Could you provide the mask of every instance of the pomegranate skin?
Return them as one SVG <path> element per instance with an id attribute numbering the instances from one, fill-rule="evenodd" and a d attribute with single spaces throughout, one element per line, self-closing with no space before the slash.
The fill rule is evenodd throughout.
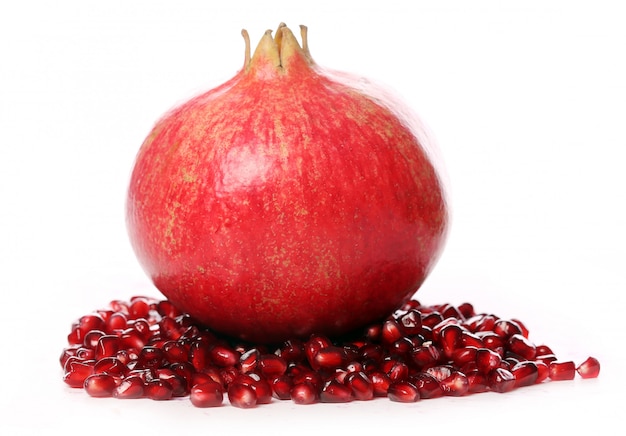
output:
<path id="1" fill-rule="evenodd" d="M 180 309 L 212 329 L 244 340 L 272 343 L 296 336 L 306 338 L 313 332 L 329 335 L 343 334 L 386 316 L 415 293 L 431 270 L 444 246 L 449 214 L 441 181 L 413 127 L 394 107 L 347 84 L 346 76 L 330 75 L 311 61 L 306 40 L 306 28 L 302 27 L 302 48 L 288 28 L 281 25 L 274 39 L 268 31 L 250 57 L 248 37 L 244 31 L 247 49 L 245 67 L 226 83 L 175 108 L 158 121 L 139 150 L 131 177 L 127 200 L 127 225 L 131 243 L 140 263 L 157 288 Z"/>

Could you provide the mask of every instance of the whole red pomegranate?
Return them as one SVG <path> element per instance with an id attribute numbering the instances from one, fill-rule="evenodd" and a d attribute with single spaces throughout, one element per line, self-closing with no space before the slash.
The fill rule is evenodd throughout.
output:
<path id="1" fill-rule="evenodd" d="M 415 293 L 433 267 L 443 246 L 448 222 L 447 207 L 440 179 L 412 124 L 392 102 L 364 93 L 358 78 L 323 71 L 310 57 L 304 25 L 301 46 L 288 28 L 281 24 L 274 39 L 268 30 L 251 57 L 249 39 L 245 30 L 246 54 L 244 67 L 230 81 L 183 104 L 166 114 L 155 126 L 138 152 L 127 197 L 127 222 L 132 245 L 141 264 L 160 291 L 178 307 L 212 329 L 247 340 L 269 343 L 314 332 L 336 336 L 386 316 Z"/>

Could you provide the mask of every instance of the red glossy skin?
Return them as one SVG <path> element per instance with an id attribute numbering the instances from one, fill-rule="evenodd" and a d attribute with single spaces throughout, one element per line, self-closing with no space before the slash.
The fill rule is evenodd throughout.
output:
<path id="1" fill-rule="evenodd" d="M 341 334 L 386 316 L 415 293 L 433 266 L 441 250 L 447 228 L 447 209 L 439 178 L 415 135 L 400 119 L 376 101 L 324 75 L 300 47 L 289 30 L 284 30 L 278 46 L 267 34 L 244 69 L 227 83 L 189 101 L 162 117 L 141 147 L 131 178 L 127 206 L 128 229 L 137 257 L 157 288 L 178 307 L 215 330 L 248 340 L 269 343 L 316 332 L 331 335 Z"/>

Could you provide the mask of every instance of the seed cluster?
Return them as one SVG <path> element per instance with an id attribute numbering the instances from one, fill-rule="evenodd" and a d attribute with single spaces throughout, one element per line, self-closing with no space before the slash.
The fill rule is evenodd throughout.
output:
<path id="1" fill-rule="evenodd" d="M 358 335 L 332 339 L 322 335 L 313 335 L 307 340 L 291 339 L 275 346 L 237 342 L 202 327 L 189 316 L 177 310 L 169 301 L 138 296 L 126 301 L 115 300 L 106 308 L 81 317 L 73 325 L 60 359 L 66 385 L 75 388 L 82 388 L 92 397 L 168 399 L 187 396 L 195 407 L 213 407 L 222 405 L 226 396 L 233 407 L 248 408 L 278 400 L 290 400 L 297 404 L 310 404 L 320 402 L 345 402 L 385 397 L 393 401 L 408 402 L 444 396 L 461 396 L 488 391 L 504 393 L 517 388 L 553 380 L 572 380 L 578 373 L 581 378 L 597 378 L 600 368 L 598 360 L 592 357 L 577 365 L 572 361 L 560 361 L 548 346 L 535 344 L 529 340 L 527 329 L 520 320 L 502 319 L 492 314 L 476 312 L 471 304 L 426 306 L 412 299 L 381 323 L 371 325 Z"/>

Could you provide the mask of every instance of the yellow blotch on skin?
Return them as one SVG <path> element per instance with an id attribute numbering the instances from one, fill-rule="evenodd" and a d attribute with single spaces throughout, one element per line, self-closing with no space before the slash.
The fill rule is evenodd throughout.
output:
<path id="1" fill-rule="evenodd" d="M 177 217 L 177 210 L 182 206 L 180 202 L 176 201 L 172 202 L 172 207 L 169 211 L 169 218 L 165 230 L 165 234 L 166 238 L 163 243 L 163 248 L 169 252 L 171 247 L 175 246 L 177 244 L 177 240 L 174 237 L 173 232 L 173 228 L 175 224 Z"/>
<path id="2" fill-rule="evenodd" d="M 182 173 L 182 178 L 184 182 L 188 183 L 192 183 L 196 181 L 197 179 L 197 175 L 194 171 L 189 171 L 188 169 L 183 167 L 181 170 L 183 174 Z"/>

